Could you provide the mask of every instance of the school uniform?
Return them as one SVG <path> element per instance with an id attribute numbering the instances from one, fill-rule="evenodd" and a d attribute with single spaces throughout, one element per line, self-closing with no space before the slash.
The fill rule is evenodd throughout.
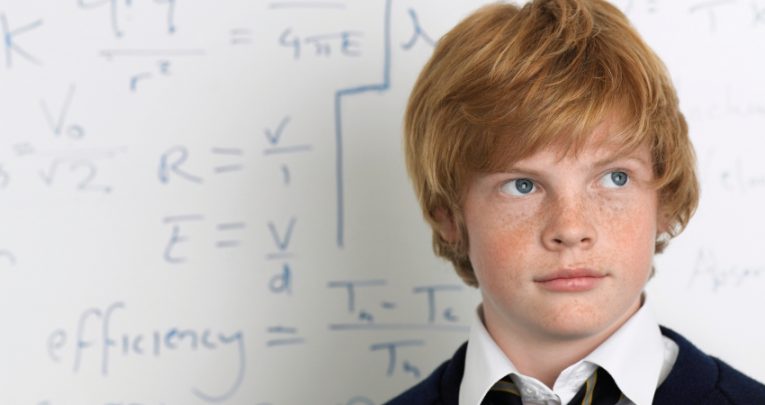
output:
<path id="1" fill-rule="evenodd" d="M 734 369 L 719 359 L 705 354 L 676 332 L 657 324 L 647 306 L 643 305 L 623 326 L 588 356 L 564 370 L 551 389 L 535 379 L 519 373 L 489 336 L 478 314 L 472 324 L 469 340 L 459 348 L 452 358 L 441 365 L 427 378 L 386 404 L 395 405 L 479 405 L 495 383 L 506 375 L 511 376 L 524 403 L 543 404 L 568 404 L 583 385 L 585 380 L 599 368 L 606 369 L 622 393 L 616 405 L 680 404 L 739 405 L 765 404 L 765 386 Z"/>

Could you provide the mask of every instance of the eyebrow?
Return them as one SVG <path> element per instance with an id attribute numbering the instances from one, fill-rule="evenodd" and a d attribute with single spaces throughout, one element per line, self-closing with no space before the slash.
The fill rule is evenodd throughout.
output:
<path id="1" fill-rule="evenodd" d="M 612 154 L 601 159 L 593 163 L 590 167 L 599 168 L 613 164 L 620 161 L 632 161 L 637 163 L 642 166 L 646 167 L 648 169 L 652 169 L 652 164 L 645 160 L 633 154 L 625 155 L 620 155 Z M 519 165 L 517 162 L 510 165 L 502 171 L 508 173 L 518 172 L 528 174 L 534 176 L 539 176 L 543 174 L 545 170 L 539 170 L 526 167 Z"/>
<path id="2" fill-rule="evenodd" d="M 600 167 L 607 166 L 613 164 L 618 161 L 633 161 L 648 168 L 652 167 L 651 163 L 633 154 L 630 155 L 614 155 L 608 156 L 595 162 L 591 167 Z"/>

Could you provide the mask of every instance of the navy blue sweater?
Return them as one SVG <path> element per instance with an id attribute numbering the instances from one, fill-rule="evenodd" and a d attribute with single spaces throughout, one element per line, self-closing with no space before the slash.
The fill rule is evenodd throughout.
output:
<path id="1" fill-rule="evenodd" d="M 679 334 L 667 328 L 661 327 L 662 334 L 671 339 L 678 345 L 679 351 L 677 359 L 665 381 L 657 388 L 653 404 L 664 405 L 691 404 L 696 405 L 750 405 L 765 404 L 765 386 L 741 373 L 717 358 L 706 355 Z M 463 374 L 467 344 L 463 344 L 451 359 L 442 364 L 427 378 L 407 391 L 390 401 L 385 405 L 458 405 L 459 389 Z"/>

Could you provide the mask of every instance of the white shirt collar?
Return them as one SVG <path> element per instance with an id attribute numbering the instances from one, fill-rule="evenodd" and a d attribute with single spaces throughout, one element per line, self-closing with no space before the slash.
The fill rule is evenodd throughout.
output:
<path id="1" fill-rule="evenodd" d="M 534 378 L 521 375 L 490 336 L 481 319 L 480 305 L 474 314 L 469 337 L 463 377 L 460 387 L 459 405 L 478 405 L 495 382 L 509 374 L 514 373 L 514 381 L 525 397 L 527 393 L 532 394 L 541 400 L 537 403 L 569 403 L 581 385 L 598 366 L 607 370 L 615 380 L 621 391 L 634 404 L 651 404 L 656 388 L 668 372 L 674 362 L 674 356 L 666 356 L 667 350 L 664 338 L 648 305 L 645 301 L 640 309 L 617 331 L 585 358 L 563 370 L 551 390 Z"/>

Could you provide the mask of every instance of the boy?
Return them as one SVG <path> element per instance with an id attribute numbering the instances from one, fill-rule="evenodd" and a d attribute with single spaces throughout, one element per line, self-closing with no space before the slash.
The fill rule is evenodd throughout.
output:
<path id="1" fill-rule="evenodd" d="M 500 3 L 479 9 L 442 38 L 415 85 L 406 114 L 405 139 L 407 165 L 426 219 L 434 230 L 434 252 L 450 260 L 465 283 L 479 287 L 482 297 L 467 344 L 425 380 L 389 403 L 394 404 L 724 404 L 765 404 L 765 387 L 717 359 L 704 354 L 677 333 L 657 325 L 646 305 L 643 289 L 653 271 L 652 259 L 686 226 L 698 203 L 698 188 L 694 154 L 674 90 L 664 66 L 615 7 L 601 0 L 536 0 L 522 7 Z"/>

